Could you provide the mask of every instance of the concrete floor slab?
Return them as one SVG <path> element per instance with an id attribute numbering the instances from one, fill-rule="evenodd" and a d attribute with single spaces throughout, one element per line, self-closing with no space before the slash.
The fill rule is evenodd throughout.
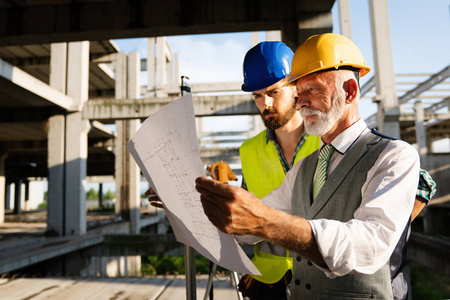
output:
<path id="1" fill-rule="evenodd" d="M 101 300 L 113 299 L 117 300 L 126 299 L 147 299 L 151 300 L 182 299 L 186 299 L 185 276 L 158 276 L 156 277 L 122 278 L 26 278 L 3 280 L 0 284 L 0 299 L 7 299 L 11 300 L 28 299 L 38 300 L 42 299 L 55 300 L 65 299 L 66 300 L 75 300 L 92 299 Z M 229 277 L 224 278 L 215 278 L 213 286 L 214 299 L 221 300 L 227 300 L 238 299 L 236 291 L 234 287 L 230 286 Z M 201 275 L 197 277 L 197 299 L 203 299 L 208 279 L 207 275 Z"/>

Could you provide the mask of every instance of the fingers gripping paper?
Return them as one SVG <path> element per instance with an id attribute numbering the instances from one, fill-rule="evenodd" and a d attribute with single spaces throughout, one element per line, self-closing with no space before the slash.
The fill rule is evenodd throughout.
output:
<path id="1" fill-rule="evenodd" d="M 190 246 L 213 262 L 227 269 L 243 273 L 260 274 L 256 268 L 233 237 L 218 230 L 207 218 L 203 211 L 200 200 L 200 195 L 195 189 L 195 178 L 206 175 L 200 159 L 195 123 L 195 117 L 191 94 L 188 94 L 165 106 L 152 116 L 146 119 L 136 134 L 128 144 L 128 149 L 144 175 L 163 203 L 168 218 L 178 241 Z"/>

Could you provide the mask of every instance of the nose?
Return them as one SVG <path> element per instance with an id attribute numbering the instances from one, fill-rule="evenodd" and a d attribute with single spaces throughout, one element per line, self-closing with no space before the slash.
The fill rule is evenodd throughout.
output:
<path id="1" fill-rule="evenodd" d="M 272 107 L 273 107 L 273 98 L 265 94 L 263 97 L 264 97 L 263 99 L 265 108 Z"/>
<path id="2" fill-rule="evenodd" d="M 296 108 L 305 108 L 310 106 L 310 101 L 308 97 L 302 93 L 298 93 L 296 97 Z"/>

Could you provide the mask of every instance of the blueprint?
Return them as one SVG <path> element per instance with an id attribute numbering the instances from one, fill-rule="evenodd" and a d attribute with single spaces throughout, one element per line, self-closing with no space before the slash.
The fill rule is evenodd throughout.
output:
<path id="1" fill-rule="evenodd" d="M 165 106 L 156 113 L 145 120 L 136 134 L 128 144 L 128 149 L 149 183 L 163 203 L 168 218 L 178 241 L 193 248 L 202 255 L 224 268 L 242 273 L 253 274 L 261 274 L 246 255 L 233 236 L 219 231 L 208 219 L 204 213 L 200 200 L 200 195 L 195 189 L 195 178 L 206 175 L 200 157 L 196 132 L 194 107 L 192 101 L 192 95 L 188 94 Z"/>

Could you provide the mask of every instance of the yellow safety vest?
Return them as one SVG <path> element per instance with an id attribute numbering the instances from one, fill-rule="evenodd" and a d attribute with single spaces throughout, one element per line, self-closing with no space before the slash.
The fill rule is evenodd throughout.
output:
<path id="1" fill-rule="evenodd" d="M 256 136 L 245 141 L 240 148 L 240 153 L 242 170 L 248 190 L 255 194 L 260 199 L 264 197 L 281 184 L 285 176 L 275 145 L 271 142 L 266 143 L 266 129 Z M 293 265 L 292 258 L 289 257 L 289 252 L 287 251 L 286 257 L 278 256 L 260 251 L 258 244 L 255 247 L 255 254 L 252 261 L 261 273 L 261 275 L 250 275 L 257 280 L 269 284 L 278 282 Z M 304 143 L 298 151 L 294 163 L 296 163 L 315 151 L 320 148 L 320 137 L 307 135 Z"/>

